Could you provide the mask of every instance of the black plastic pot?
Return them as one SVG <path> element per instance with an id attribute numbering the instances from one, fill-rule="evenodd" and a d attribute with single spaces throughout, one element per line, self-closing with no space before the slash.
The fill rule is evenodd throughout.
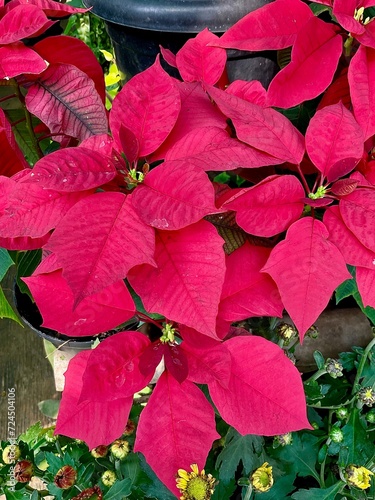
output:
<path id="1" fill-rule="evenodd" d="M 176 53 L 186 41 L 202 30 L 207 27 L 216 34 L 221 34 L 247 13 L 260 7 L 269 2 L 268 0 L 112 0 L 84 0 L 84 4 L 88 7 L 92 7 L 92 13 L 105 20 L 110 38 L 113 44 L 117 63 L 126 80 L 149 67 L 155 60 L 156 56 L 160 51 L 160 45 Z M 231 50 L 228 53 L 228 76 L 230 81 L 237 79 L 252 80 L 258 78 L 266 87 L 278 69 L 272 53 L 253 53 Z M 167 65 L 163 65 L 169 73 L 174 74 L 174 70 Z"/>

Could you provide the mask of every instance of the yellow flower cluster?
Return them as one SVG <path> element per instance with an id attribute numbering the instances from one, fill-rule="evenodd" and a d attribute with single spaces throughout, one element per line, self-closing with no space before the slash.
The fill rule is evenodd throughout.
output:
<path id="1" fill-rule="evenodd" d="M 364 490 L 370 487 L 371 483 L 371 478 L 374 474 L 373 472 L 363 466 L 349 465 L 345 470 L 348 484 L 356 487 L 360 489 Z"/>
<path id="2" fill-rule="evenodd" d="M 190 467 L 192 472 L 188 472 L 183 469 L 179 469 L 178 472 L 176 481 L 177 487 L 182 494 L 179 500 L 209 500 L 214 492 L 215 477 L 214 479 L 211 474 L 206 475 L 203 469 L 200 473 L 197 464 L 192 464 Z"/>

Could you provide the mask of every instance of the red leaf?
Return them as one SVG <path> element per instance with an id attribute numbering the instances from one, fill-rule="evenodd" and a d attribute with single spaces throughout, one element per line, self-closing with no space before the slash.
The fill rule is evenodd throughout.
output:
<path id="1" fill-rule="evenodd" d="M 360 46 L 350 62 L 348 73 L 349 84 L 354 114 L 355 118 L 362 128 L 365 141 L 375 133 L 375 50 Z"/>
<path id="2" fill-rule="evenodd" d="M 205 172 L 187 161 L 163 162 L 147 174 L 143 183 L 139 185 L 132 195 L 132 203 L 137 213 L 144 222 L 156 228 L 171 230 L 177 230 L 197 222 L 210 213 L 216 212 L 215 201 L 215 194 L 213 186 Z"/>
<path id="3" fill-rule="evenodd" d="M 346 197 L 342 198 L 339 204 L 341 215 L 346 225 L 356 236 L 364 246 L 373 251 L 375 251 L 375 235 L 374 231 L 375 217 L 375 190 L 363 188 L 358 188 Z"/>
<path id="4" fill-rule="evenodd" d="M 184 350 L 178 345 L 173 345 L 168 343 L 164 345 L 164 357 L 165 367 L 168 372 L 181 384 L 185 381 L 188 375 L 190 367 L 188 365 L 188 361 Z"/>
<path id="5" fill-rule="evenodd" d="M 29 167 L 21 151 L 16 142 L 11 126 L 6 117 L 4 111 L 0 108 L 0 132 L 1 156 L 0 175 L 10 177 L 17 172 Z"/>
<path id="6" fill-rule="evenodd" d="M 99 153 L 83 147 L 73 147 L 55 151 L 40 159 L 35 165 L 28 175 L 24 176 L 20 182 L 31 183 L 38 183 L 45 189 L 53 189 L 60 192 L 71 192 L 88 190 L 102 185 L 113 179 L 116 175 L 116 170 L 112 162 L 107 158 Z"/>
<path id="7" fill-rule="evenodd" d="M 304 139 L 302 135 L 292 124 L 287 118 L 280 113 L 270 108 L 263 108 L 257 105 L 244 100 L 213 87 L 210 87 L 208 91 L 210 95 L 224 114 L 231 119 L 236 130 L 238 139 L 279 159 L 283 162 L 287 161 L 294 164 L 299 164 L 302 160 L 304 153 Z"/>
<path id="8" fill-rule="evenodd" d="M 85 336 L 98 334 L 114 328 L 132 318 L 135 313 L 134 303 L 123 281 L 115 283 L 104 289 L 99 293 L 86 298 L 73 310 L 74 296 L 62 275 L 61 270 L 50 273 L 29 277 L 23 279 L 30 289 L 34 299 L 43 317 L 43 326 L 52 329 L 69 336 Z"/>
<path id="9" fill-rule="evenodd" d="M 345 108 L 342 103 L 328 106 L 318 112 L 312 117 L 306 132 L 306 148 L 310 158 L 318 169 L 329 182 L 333 182 L 338 178 L 346 175 L 351 171 L 362 157 L 364 146 L 364 141 L 362 129 L 356 121 L 350 111 Z M 350 135 L 350 141 L 347 140 Z"/>
<path id="10" fill-rule="evenodd" d="M 201 83 L 193 83 L 177 82 L 176 85 L 180 93 L 181 103 L 181 110 L 176 123 L 171 133 L 167 139 L 151 158 L 152 161 L 165 158 L 169 150 L 181 139 L 194 129 L 205 127 L 217 127 L 223 129 L 227 128 L 226 118 L 211 101 L 207 94 L 202 88 Z"/>
<path id="11" fill-rule="evenodd" d="M 82 140 L 92 135 L 107 133 L 108 127 L 106 115 L 106 111 L 99 95 L 95 90 L 94 83 L 87 75 L 74 66 L 65 64 L 51 64 L 38 80 L 30 87 L 26 96 L 26 105 L 29 111 L 35 115 L 47 125 L 53 134 L 60 135 L 67 135 Z"/>
<path id="12" fill-rule="evenodd" d="M 141 414 L 138 426 L 134 451 L 143 453 L 148 463 L 161 481 L 177 496 L 176 477 L 178 469 L 190 470 L 190 464 L 197 463 L 200 469 L 204 467 L 208 453 L 214 440 L 220 437 L 215 428 L 215 419 L 213 409 L 203 394 L 195 385 L 188 381 L 179 384 L 168 372 L 164 372 L 157 384 L 148 403 Z"/>
<path id="13" fill-rule="evenodd" d="M 21 41 L 4 47 L 0 47 L 0 79 L 8 78 L 9 79 L 22 74 L 41 74 L 47 67 L 46 63 L 33 49 L 26 47 Z"/>
<path id="14" fill-rule="evenodd" d="M 98 345 L 94 350 L 87 363 L 87 366 L 82 377 L 83 381 L 82 390 L 80 396 L 80 402 L 87 400 L 103 403 L 107 401 L 114 401 L 119 398 L 130 397 L 145 387 L 151 379 L 153 374 L 143 375 L 139 369 L 139 357 L 147 348 L 150 344 L 148 337 L 141 333 L 134 331 L 127 331 L 117 333 L 107 338 Z M 101 423 L 106 426 L 106 421 Z"/>
<path id="15" fill-rule="evenodd" d="M 346 108 L 350 109 L 351 107 L 350 91 L 348 79 L 348 69 L 346 66 L 340 73 L 340 74 L 327 89 L 324 94 L 320 102 L 317 109 L 321 109 L 329 105 L 336 104 L 341 101 Z"/>
<path id="16" fill-rule="evenodd" d="M 75 66 L 80 70 L 85 73 L 94 81 L 96 89 L 101 98 L 103 103 L 105 102 L 105 84 L 103 71 L 99 63 L 91 49 L 82 41 L 76 38 L 60 35 L 45 38 L 33 46 L 33 49 L 46 60 L 50 63 L 60 63 L 71 64 Z M 60 6 L 64 4 L 58 4 Z"/>
<path id="17" fill-rule="evenodd" d="M 84 140 L 79 144 L 79 148 L 80 147 L 88 149 L 99 152 L 103 155 L 108 157 L 112 157 L 112 151 L 113 141 L 112 137 L 107 134 L 101 134 L 99 135 L 91 136 Z"/>
<path id="18" fill-rule="evenodd" d="M 186 160 L 190 162 L 195 166 L 207 171 L 216 171 L 231 170 L 239 168 L 256 168 L 261 166 L 279 164 L 281 160 L 249 146 L 229 136 L 228 132 L 218 127 L 205 127 L 194 129 L 177 142 L 165 153 L 165 160 Z"/>
<path id="19" fill-rule="evenodd" d="M 6 5 L 6 9 L 10 10 L 19 5 L 23 5 L 27 4 L 36 5 L 39 9 L 44 11 L 47 16 L 54 17 L 65 17 L 69 14 L 80 13 L 86 13 L 89 9 L 84 8 L 80 8 L 74 7 L 69 4 L 62 4 L 52 0 L 13 0 Z"/>
<path id="20" fill-rule="evenodd" d="M 70 193 L 64 194 L 49 190 L 33 184 L 16 183 L 12 180 L 13 184 L 12 189 L 4 203 L 4 208 L 1 212 L 0 221 L 0 233 L 2 237 L 13 238 L 28 236 L 34 238 L 42 237 L 55 227 L 63 217 L 67 211 L 85 195 L 81 193 Z"/>
<path id="21" fill-rule="evenodd" d="M 373 308 L 375 307 L 375 297 L 374 293 L 375 285 L 375 269 L 373 269 L 358 267 L 356 270 L 356 280 L 359 292 L 361 296 L 363 303 L 364 307 L 369 306 Z"/>
<path id="22" fill-rule="evenodd" d="M 27 237 L 11 238 L 4 238 L 0 237 L 0 247 L 4 248 L 8 250 L 19 250 L 23 251 L 28 250 L 34 250 L 39 249 L 44 246 L 48 240 L 50 234 L 48 234 L 41 238 L 31 238 Z"/>
<path id="23" fill-rule="evenodd" d="M 253 103 L 258 105 L 262 107 L 266 107 L 267 92 L 260 82 L 256 80 L 249 81 L 241 80 L 236 80 L 229 85 L 226 89 L 226 92 Z"/>
<path id="24" fill-rule="evenodd" d="M 189 39 L 178 52 L 176 55 L 176 64 L 181 76 L 184 81 L 189 82 L 202 81 L 214 85 L 219 81 L 224 71 L 227 57 L 226 51 L 220 48 L 209 46 L 220 38 L 206 28 L 202 31 L 194 38 Z"/>
<path id="25" fill-rule="evenodd" d="M 57 227 L 45 248 L 55 253 L 58 261 L 63 270 L 63 274 L 75 296 L 75 306 L 85 297 L 96 293 L 108 286 L 126 277 L 129 269 L 138 264 L 145 263 L 153 265 L 154 241 L 154 230 L 140 220 L 132 207 L 130 199 L 121 193 L 105 193 L 101 192 L 90 196 L 75 205 Z M 88 245 L 81 242 L 90 242 Z"/>
<path id="26" fill-rule="evenodd" d="M 177 119 L 181 106 L 179 92 L 175 85 L 174 80 L 162 69 L 158 57 L 156 62 L 150 67 L 127 82 L 114 99 L 110 115 L 110 124 L 115 143 L 120 147 L 119 132 L 122 123 L 133 132 L 139 142 L 139 157 L 144 157 L 154 152 L 164 141 L 171 131 Z"/>
<path id="27" fill-rule="evenodd" d="M 207 384 L 215 380 L 225 387 L 227 388 L 231 373 L 231 357 L 224 343 L 219 343 L 212 347 L 206 348 L 199 343 L 194 346 L 191 345 L 186 342 L 182 342 L 181 348 L 187 357 L 189 369 L 188 379 L 193 382 L 200 384 Z"/>
<path id="28" fill-rule="evenodd" d="M 233 48 L 241 50 L 249 50 L 253 51 L 268 50 L 278 50 L 293 45 L 297 34 L 305 24 L 309 18 L 313 17 L 312 11 L 302 2 L 298 0 L 277 0 L 277 1 L 269 3 L 251 12 L 241 19 L 229 29 L 224 34 L 216 45 L 226 48 Z"/>
<path id="29" fill-rule="evenodd" d="M 285 240 L 280 242 L 272 251 L 269 259 L 263 270 L 272 276 L 278 287 L 284 306 L 298 329 L 301 341 L 309 327 L 314 323 L 328 303 L 334 290 L 344 281 L 351 277 L 347 269 L 342 255 L 335 245 L 328 241 L 328 231 L 323 223 L 310 217 L 306 217 L 294 223 L 288 230 Z"/>
<path id="30" fill-rule="evenodd" d="M 370 268 L 374 268 L 375 253 L 365 247 L 348 228 L 345 224 L 343 220 L 338 206 L 333 206 L 325 211 L 323 221 L 329 232 L 329 240 L 335 244 L 341 252 L 347 264 L 354 266 L 360 266 Z"/>
<path id="31" fill-rule="evenodd" d="M 250 234 L 263 237 L 270 237 L 280 233 L 287 229 L 291 224 L 300 218 L 304 207 L 303 198 L 305 193 L 302 185 L 298 179 L 292 175 L 286 175 L 282 176 L 272 176 L 250 188 L 245 188 L 238 193 L 230 200 L 224 204 L 225 208 L 236 211 L 236 221 L 239 226 Z"/>
<path id="32" fill-rule="evenodd" d="M 4 15 L 4 16 L 0 21 L 0 44 L 3 45 L 19 41 L 22 39 L 32 37 L 46 30 L 56 22 L 54 22 L 49 20 L 41 9 L 33 5 L 27 4 L 15 7 Z"/>
<path id="33" fill-rule="evenodd" d="M 128 162 L 131 164 L 136 161 L 139 157 L 139 142 L 133 131 L 128 128 L 123 124 L 121 124 L 119 130 L 118 139 L 121 146 L 121 151 L 123 151 Z"/>
<path id="34" fill-rule="evenodd" d="M 353 35 L 365 33 L 365 25 L 354 18 L 355 11 L 361 6 L 362 6 L 362 2 L 357 0 L 334 0 L 333 5 L 333 13 L 340 25 L 353 36 Z"/>
<path id="35" fill-rule="evenodd" d="M 271 82 L 268 89 L 268 105 L 284 108 L 289 108 L 316 97 L 326 89 L 332 81 L 342 50 L 342 37 L 336 34 L 336 28 L 331 24 L 326 23 L 317 17 L 312 17 L 297 35 L 292 51 L 290 63 L 278 73 Z"/>
<path id="36" fill-rule="evenodd" d="M 177 68 L 176 59 L 176 55 L 170 50 L 159 45 L 160 51 L 163 58 L 169 65 L 175 68 Z"/>
<path id="37" fill-rule="evenodd" d="M 331 193 L 337 196 L 345 196 L 349 194 L 355 190 L 359 184 L 359 181 L 354 179 L 350 179 L 346 178 L 347 179 L 340 179 L 333 184 L 330 189 Z"/>
<path id="38" fill-rule="evenodd" d="M 172 320 L 191 327 L 206 335 L 216 338 L 215 324 L 218 307 L 225 271 L 225 264 L 222 238 L 218 234 L 215 228 L 209 223 L 203 220 L 178 231 L 157 231 L 155 258 L 157 269 L 147 265 L 140 266 L 131 270 L 128 276 L 131 285 L 141 297 L 146 309 L 150 312 L 157 312 Z"/>
<path id="39" fill-rule="evenodd" d="M 278 346 L 258 336 L 238 336 L 224 342 L 232 357 L 232 373 L 228 388 L 224 387 L 215 381 L 209 383 L 209 389 L 211 397 L 221 416 L 225 421 L 243 435 L 250 434 L 272 436 L 311 427 L 306 416 L 306 405 L 301 377 L 297 369 Z"/>
<path id="40" fill-rule="evenodd" d="M 271 249 L 252 245 L 247 242 L 245 244 L 226 257 L 227 269 L 220 302 L 218 319 L 231 322 L 240 321 L 250 317 L 259 316 L 274 316 L 281 317 L 284 308 L 276 285 L 272 279 L 264 273 L 260 272 L 269 257 Z"/>
<path id="41" fill-rule="evenodd" d="M 56 427 L 56 433 L 85 441 L 90 449 L 100 445 L 108 445 L 116 439 L 120 437 L 124 431 L 133 401 L 133 396 L 125 398 L 121 398 L 110 402 L 106 401 L 102 403 L 95 400 L 78 403 L 82 387 L 82 375 L 84 374 L 87 363 L 94 350 L 82 351 L 78 354 L 70 361 L 68 369 L 65 375 L 66 380 L 59 411 Z M 93 425 L 93 422 L 100 422 L 104 425 Z"/>

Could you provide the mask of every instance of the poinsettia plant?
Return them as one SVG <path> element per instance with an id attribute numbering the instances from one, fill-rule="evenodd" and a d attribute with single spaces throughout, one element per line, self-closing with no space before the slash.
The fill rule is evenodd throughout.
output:
<path id="1" fill-rule="evenodd" d="M 52 24 L 51 18 L 77 10 L 50 0 L 12 0 L 0 9 L 0 66 L 6 91 L 0 116 L 2 128 L 0 239 L 3 249 L 21 251 L 43 248 L 43 258 L 31 276 L 23 277 L 43 317 L 43 326 L 74 337 L 94 335 L 117 327 L 136 315 L 154 328 L 152 337 L 136 331 L 117 333 L 70 361 L 56 432 L 86 441 L 91 448 L 108 444 L 123 433 L 135 394 L 152 381 L 156 371 L 161 373 L 139 421 L 134 450 L 143 453 L 158 477 L 177 495 L 175 473 L 196 463 L 201 470 L 213 442 L 220 437 L 215 428 L 215 411 L 241 434 L 274 435 L 309 427 L 300 373 L 277 345 L 238 327 L 238 322 L 251 317 L 282 317 L 285 309 L 297 327 L 301 340 L 327 305 L 335 289 L 351 276 L 346 265 L 354 266 L 356 283 L 364 306 L 375 306 L 374 279 L 375 245 L 372 228 L 375 206 L 373 147 L 375 84 L 375 44 L 371 5 L 347 0 L 308 5 L 300 0 L 277 0 L 249 14 L 220 37 L 204 29 L 175 55 L 163 49 L 162 57 L 179 71 L 181 79 L 172 78 L 162 67 L 159 56 L 151 67 L 129 80 L 118 94 L 107 117 L 102 73 L 91 51 L 79 41 L 63 36 L 32 41 Z M 226 81 L 226 48 L 246 50 L 279 50 L 285 63 L 266 89 L 257 81 Z M 31 139 L 29 154 L 13 131 L 5 103 L 19 101 Z"/>

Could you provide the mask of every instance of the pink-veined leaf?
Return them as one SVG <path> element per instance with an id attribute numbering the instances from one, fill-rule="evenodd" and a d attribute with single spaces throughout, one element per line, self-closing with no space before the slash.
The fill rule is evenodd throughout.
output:
<path id="1" fill-rule="evenodd" d="M 56 22 L 49 20 L 41 9 L 33 5 L 27 4 L 14 7 L 12 10 L 8 11 L 0 21 L 0 44 L 3 45 L 13 43 L 22 40 L 22 39 L 32 37 L 45 31 Z"/>
<path id="2" fill-rule="evenodd" d="M 10 177 L 17 172 L 27 168 L 29 166 L 24 157 L 15 139 L 12 128 L 5 115 L 4 111 L 0 108 L 0 132 L 1 154 L 0 175 Z"/>
<path id="3" fill-rule="evenodd" d="M 267 92 L 263 86 L 260 81 L 254 80 L 250 81 L 240 80 L 235 80 L 226 88 L 226 92 L 263 107 L 266 107 Z"/>
<path id="4" fill-rule="evenodd" d="M 364 308 L 365 307 L 369 306 L 375 309 L 375 296 L 374 292 L 375 286 L 375 263 L 373 269 L 358 267 L 356 269 L 356 279 L 358 290 L 361 296 Z"/>
<path id="5" fill-rule="evenodd" d="M 335 244 L 341 252 L 347 264 L 354 266 L 359 266 L 369 268 L 374 268 L 375 253 L 365 247 L 349 229 L 344 222 L 341 215 L 339 207 L 338 205 L 328 208 L 325 212 L 323 221 L 329 232 L 329 240 Z"/>
<path id="6" fill-rule="evenodd" d="M 230 425 L 243 435 L 247 434 L 266 435 L 270 436 L 311 427 L 307 419 L 305 397 L 301 377 L 297 369 L 285 355 L 283 350 L 269 341 L 258 336 L 239 336 L 230 339 L 224 344 L 230 352 L 232 359 L 232 372 L 228 387 L 224 387 L 215 380 L 208 383 L 210 395 L 222 418 Z"/>
<path id="7" fill-rule="evenodd" d="M 87 366 L 83 375 L 83 384 L 80 396 L 80 401 L 86 400 L 99 402 L 112 401 L 124 397 L 129 397 L 143 388 L 150 382 L 153 372 L 143 375 L 139 368 L 139 358 L 148 347 L 150 342 L 147 336 L 139 332 L 133 331 L 126 331 L 117 333 L 107 338 L 98 345 L 88 361 Z"/>
<path id="8" fill-rule="evenodd" d="M 200 83 L 195 83 L 175 82 L 180 93 L 181 103 L 181 111 L 174 127 L 171 133 L 166 140 L 156 152 L 152 155 L 151 160 L 153 161 L 166 158 L 167 153 L 173 146 L 190 132 L 196 129 L 204 127 L 217 127 L 223 129 L 227 128 L 226 118 L 211 101 L 207 94 L 203 89 Z"/>
<path id="9" fill-rule="evenodd" d="M 56 63 L 58 64 L 51 64 L 48 68 L 35 83 L 31 85 L 26 96 L 26 105 L 29 111 L 35 115 L 48 126 L 52 134 L 61 135 L 66 135 L 76 138 L 81 141 L 92 135 L 108 133 L 108 126 L 105 108 L 92 80 L 82 71 L 72 65 Z"/>
<path id="10" fill-rule="evenodd" d="M 256 149 L 229 136 L 228 132 L 219 127 L 205 127 L 194 129 L 177 142 L 166 152 L 165 160 L 183 160 L 191 162 L 195 166 L 207 171 L 216 171 L 231 170 L 239 168 L 256 168 L 267 165 L 279 164 L 281 160 Z"/>
<path id="11" fill-rule="evenodd" d="M 275 283 L 267 274 L 260 272 L 269 257 L 271 249 L 253 245 L 245 241 L 245 244 L 226 257 L 227 269 L 220 302 L 218 318 L 220 320 L 233 322 L 243 320 L 250 317 L 270 316 L 275 317 L 281 317 L 284 307 L 279 292 Z"/>
<path id="12" fill-rule="evenodd" d="M 353 108 L 355 118 L 362 128 L 365 141 L 375 133 L 375 50 L 360 45 L 356 53 L 351 60 L 348 72 L 348 76 L 350 88 L 350 92 Z"/>
<path id="13" fill-rule="evenodd" d="M 357 188 L 355 191 L 341 199 L 339 206 L 341 215 L 347 227 L 353 232 L 363 245 L 372 251 L 375 251 L 375 235 L 374 231 L 375 217 L 375 189 Z"/>
<path id="14" fill-rule="evenodd" d="M 98 334 L 112 329 L 132 318 L 135 313 L 135 306 L 130 294 L 122 280 L 104 289 L 97 294 L 86 298 L 73 310 L 74 296 L 62 275 L 62 271 L 58 270 L 48 274 L 41 274 L 37 276 L 32 276 L 24 279 L 30 290 L 43 318 L 42 326 L 52 329 L 69 336 L 86 336 Z"/>
<path id="15" fill-rule="evenodd" d="M 0 237 L 0 247 L 9 250 L 19 250 L 23 251 L 40 249 L 47 242 L 49 238 L 49 234 L 46 234 L 44 237 L 38 238 L 21 237 L 13 238 L 4 238 Z"/>
<path id="16" fill-rule="evenodd" d="M 304 101 L 313 99 L 326 90 L 333 78 L 342 52 L 342 39 L 333 25 L 327 23 L 316 17 L 312 17 L 297 35 L 291 54 L 291 62 L 278 73 L 271 82 L 268 89 L 268 105 L 283 108 L 288 108 L 298 105 Z"/>
<path id="17" fill-rule="evenodd" d="M 169 161 L 156 167 L 147 174 L 143 183 L 138 186 L 132 195 L 132 203 L 140 218 L 146 223 L 156 228 L 170 230 L 180 229 L 198 221 L 210 213 L 216 212 L 215 201 L 215 192 L 213 186 L 206 173 L 188 161 Z"/>
<path id="18" fill-rule="evenodd" d="M 218 36 L 211 32 L 206 28 L 193 38 L 189 39 L 176 54 L 176 64 L 181 76 L 184 81 L 189 82 L 202 81 L 213 85 L 217 83 L 221 77 L 224 71 L 227 58 L 226 51 L 221 48 L 209 46 L 219 40 Z"/>
<path id="19" fill-rule="evenodd" d="M 135 267 L 129 273 L 128 278 L 131 285 L 142 299 L 145 307 L 149 312 L 156 312 L 165 316 L 170 319 L 191 327 L 204 334 L 216 338 L 215 325 L 222 285 L 224 281 L 225 263 L 222 238 L 218 234 L 215 228 L 208 222 L 203 220 L 178 231 L 157 231 L 155 257 L 157 268 L 146 265 Z"/>
<path id="20" fill-rule="evenodd" d="M 333 5 L 333 14 L 336 18 L 339 24 L 347 31 L 353 36 L 354 35 L 361 34 L 365 32 L 365 25 L 358 20 L 354 18 L 355 12 L 358 8 L 362 6 L 362 2 L 357 0 L 334 0 Z"/>
<path id="21" fill-rule="evenodd" d="M 162 47 L 164 46 L 159 45 L 160 52 L 164 60 L 172 67 L 177 68 L 176 59 L 176 55 L 169 49 Z"/>
<path id="22" fill-rule="evenodd" d="M 271 237 L 284 231 L 301 216 L 304 206 L 303 200 L 305 193 L 302 185 L 298 179 L 292 175 L 285 175 L 281 176 L 272 176 L 250 188 L 245 188 L 238 193 L 230 200 L 224 204 L 225 208 L 236 211 L 236 221 L 239 226 L 250 234 L 263 237 Z"/>
<path id="23" fill-rule="evenodd" d="M 83 197 L 88 195 L 81 193 L 59 193 L 55 191 L 49 190 L 35 184 L 17 183 L 13 181 L 12 190 L 4 201 L 4 207 L 1 211 L 0 222 L 0 233 L 2 237 L 12 238 L 25 237 L 38 238 L 44 236 L 59 223 L 69 209 Z"/>
<path id="24" fill-rule="evenodd" d="M 336 246 L 328 240 L 329 234 L 327 229 L 323 223 L 310 217 L 306 217 L 294 223 L 288 230 L 285 240 L 281 241 L 272 251 L 263 271 L 269 274 L 277 284 L 284 306 L 298 329 L 301 341 L 309 327 L 313 324 L 327 305 L 333 292 L 342 282 L 351 277 L 347 269 L 343 256 Z"/>
<path id="25" fill-rule="evenodd" d="M 41 74 L 47 67 L 46 62 L 33 50 L 27 47 L 21 42 L 17 42 L 8 46 L 0 47 L 0 79 L 8 78 L 9 79 L 22 74 Z"/>
<path id="26" fill-rule="evenodd" d="M 81 142 L 78 147 L 89 149 L 99 152 L 104 156 L 111 157 L 112 153 L 113 140 L 111 136 L 107 134 L 102 134 L 98 135 L 91 136 Z"/>
<path id="27" fill-rule="evenodd" d="M 78 403 L 82 387 L 82 377 L 85 371 L 88 360 L 94 351 L 93 350 L 79 352 L 69 363 L 69 367 L 65 374 L 65 386 L 59 410 L 58 418 L 56 424 L 56 433 L 85 441 L 90 449 L 102 445 L 108 445 L 123 434 L 133 402 L 133 396 L 117 399 L 113 401 L 97 402 L 99 401 L 85 401 Z M 101 425 L 93 425 L 93 422 L 101 422 Z"/>
<path id="28" fill-rule="evenodd" d="M 59 263 L 63 269 L 63 274 L 75 296 L 75 306 L 85 297 L 96 293 L 113 283 L 126 277 L 128 270 L 138 264 L 147 263 L 153 265 L 154 243 L 154 230 L 141 221 L 132 206 L 131 199 L 120 193 L 106 193 L 102 192 L 91 195 L 75 205 L 57 227 L 45 248 L 56 254 Z"/>
<path id="29" fill-rule="evenodd" d="M 74 7 L 69 4 L 61 3 L 51 0 L 13 0 L 7 3 L 6 8 L 6 12 L 11 10 L 18 6 L 33 5 L 37 6 L 39 10 L 43 10 L 46 15 L 54 18 L 65 17 L 70 14 L 81 13 L 85 13 L 90 9 Z"/>
<path id="30" fill-rule="evenodd" d="M 121 144 L 119 137 L 121 124 L 123 124 L 133 132 L 139 143 L 139 156 L 144 157 L 154 152 L 166 139 L 176 122 L 181 105 L 179 92 L 172 78 L 163 70 L 157 57 L 155 63 L 145 71 L 136 75 L 128 81 L 114 99 L 110 115 L 110 124 L 115 143 L 119 148 Z"/>
<path id="31" fill-rule="evenodd" d="M 298 0 L 276 0 L 265 5 L 251 12 L 241 19 L 230 28 L 226 32 L 215 45 L 226 48 L 232 48 L 242 50 L 260 51 L 263 50 L 276 50 L 291 46 L 294 42 L 297 34 L 303 27 L 313 14 L 306 4 Z"/>
<path id="32" fill-rule="evenodd" d="M 344 178 L 346 179 L 340 179 L 333 183 L 330 189 L 330 193 L 331 193 L 337 196 L 345 196 L 349 194 L 355 190 L 359 184 L 359 180 L 357 180 L 349 178 Z"/>
<path id="33" fill-rule="evenodd" d="M 358 42 L 363 46 L 370 47 L 374 49 L 375 49 L 375 24 L 371 18 L 371 22 L 367 24 L 363 24 L 363 25 L 365 29 L 363 33 L 359 34 L 353 34 L 353 35 Z"/>
<path id="34" fill-rule="evenodd" d="M 80 70 L 85 73 L 94 81 L 96 89 L 101 98 L 103 103 L 105 102 L 105 84 L 103 71 L 99 63 L 91 49 L 83 41 L 76 38 L 62 35 L 45 38 L 33 46 L 33 49 L 49 63 L 60 63 L 71 64 L 75 66 Z"/>
<path id="35" fill-rule="evenodd" d="M 214 440 L 220 437 L 215 428 L 214 410 L 200 390 L 192 383 L 188 381 L 179 384 L 168 372 L 164 372 L 158 381 L 147 405 L 143 410 L 140 417 L 134 451 L 143 453 L 148 463 L 161 481 L 177 496 L 176 477 L 178 469 L 190 470 L 190 464 L 197 463 L 200 470 L 204 467 L 208 453 Z M 159 460 L 162 455 L 163 460 Z"/>
<path id="36" fill-rule="evenodd" d="M 283 162 L 287 161 L 293 164 L 299 164 L 302 160 L 305 150 L 303 136 L 292 124 L 287 118 L 280 113 L 270 108 L 264 108 L 227 93 L 214 87 L 208 89 L 209 94 L 224 114 L 231 119 L 236 130 L 238 139 L 250 145 L 279 159 Z"/>
<path id="37" fill-rule="evenodd" d="M 362 130 L 350 111 L 346 109 L 342 103 L 328 106 L 316 112 L 310 121 L 309 125 L 306 132 L 306 149 L 311 160 L 321 173 L 327 178 L 328 182 L 332 182 L 349 173 L 356 165 L 362 157 L 364 148 L 364 139 Z"/>
<path id="38" fill-rule="evenodd" d="M 183 342 L 181 347 L 187 358 L 189 369 L 188 379 L 193 382 L 200 384 L 206 384 L 211 381 L 215 380 L 227 388 L 231 373 L 231 357 L 224 343 L 217 343 L 214 347 L 205 348 L 199 343 L 201 339 L 199 338 L 197 344 L 192 345 L 187 342 Z"/>
<path id="39" fill-rule="evenodd" d="M 72 147 L 53 152 L 39 160 L 27 176 L 24 176 L 20 182 L 31 183 L 36 183 L 40 185 L 45 189 L 52 189 L 61 192 L 67 192 L 82 191 L 94 188 L 102 185 L 113 179 L 116 175 L 116 170 L 112 162 L 106 157 L 95 151 L 81 147 Z"/>
<path id="40" fill-rule="evenodd" d="M 132 130 L 128 128 L 122 123 L 120 126 L 118 137 L 118 140 L 121 146 L 121 150 L 124 154 L 129 164 L 131 164 L 136 161 L 139 157 L 139 142 Z"/>

